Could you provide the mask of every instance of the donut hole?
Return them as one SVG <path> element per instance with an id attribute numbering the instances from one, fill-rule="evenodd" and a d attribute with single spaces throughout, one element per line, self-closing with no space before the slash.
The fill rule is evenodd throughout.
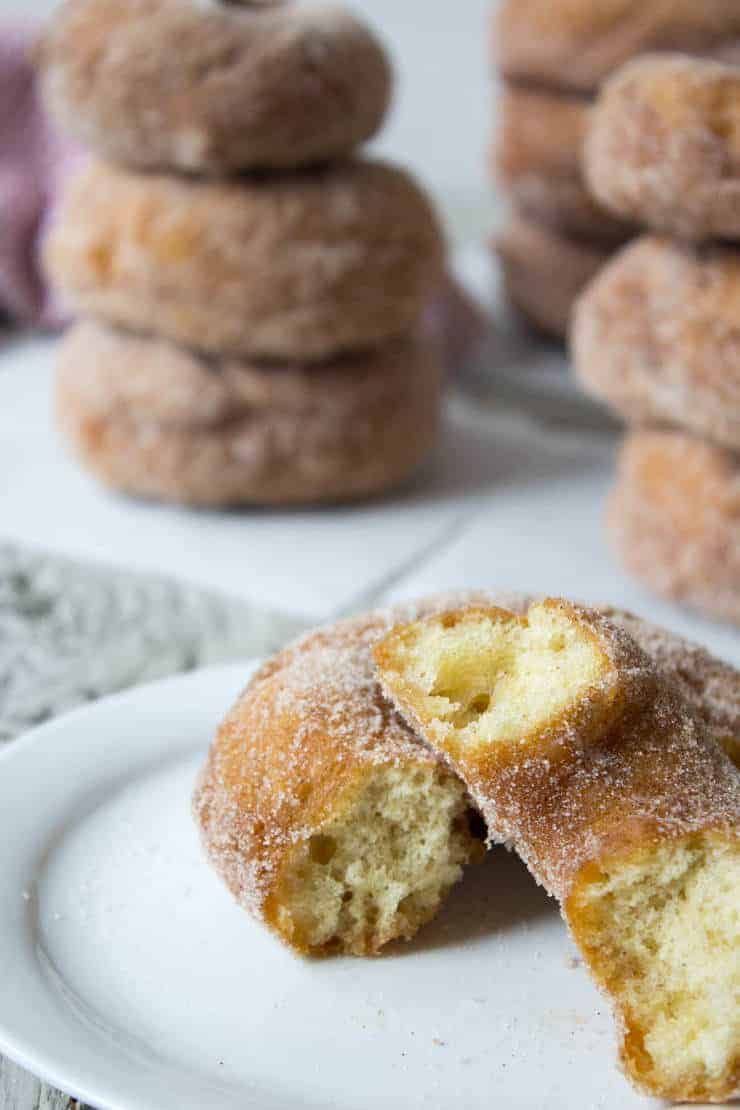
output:
<path id="1" fill-rule="evenodd" d="M 695 834 L 680 841 L 664 842 L 632 856 L 622 854 L 595 867 L 585 867 L 566 906 L 566 915 L 598 981 L 617 998 L 626 1020 L 627 1034 L 623 1051 L 636 1074 L 648 1085 L 657 1081 L 668 1097 L 691 1098 L 715 1091 L 720 1096 L 740 1080 L 740 844 L 709 834 Z"/>
<path id="2" fill-rule="evenodd" d="M 324 865 L 328 864 L 335 856 L 337 849 L 337 845 L 336 841 L 333 837 L 322 835 L 318 835 L 311 838 L 309 842 L 309 856 L 312 862 L 318 863 Z"/>
<path id="3" fill-rule="evenodd" d="M 480 835 L 469 815 L 469 804 L 463 784 L 447 770 L 425 758 L 421 763 L 370 768 L 348 797 L 336 799 L 335 810 L 342 813 L 297 848 L 285 875 L 280 893 L 281 927 L 299 948 L 316 955 L 339 950 L 370 955 L 395 936 L 409 938 L 435 913 L 451 886 L 461 877 L 463 865 L 483 855 Z"/>
<path id="4" fill-rule="evenodd" d="M 526 619 L 501 609 L 465 610 L 439 618 L 435 617 L 395 630 L 376 654 L 384 680 L 403 706 L 410 706 L 425 726 L 430 725 L 435 738 L 454 736 L 454 743 L 462 748 L 530 742 L 567 714 L 578 710 L 612 668 L 595 635 L 573 611 L 552 601 L 532 606 Z"/>

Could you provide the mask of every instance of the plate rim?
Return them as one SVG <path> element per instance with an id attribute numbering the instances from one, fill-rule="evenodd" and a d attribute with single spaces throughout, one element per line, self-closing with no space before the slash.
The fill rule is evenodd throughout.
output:
<path id="1" fill-rule="evenodd" d="M 22 765 L 31 753 L 59 740 L 58 734 L 73 729 L 81 721 L 87 729 L 96 716 L 105 717 L 112 712 L 140 702 L 144 707 L 151 698 L 150 713 L 157 699 L 179 689 L 212 683 L 223 685 L 224 698 L 222 716 L 229 707 L 227 687 L 232 687 L 232 700 L 260 665 L 262 657 L 252 656 L 232 661 L 213 664 L 139 684 L 73 708 L 57 715 L 10 741 L 0 749 L 0 804 L 4 793 L 14 783 L 7 770 L 15 763 Z M 54 1039 L 42 1034 L 35 1043 L 25 1032 L 13 1031 L 11 1015 L 0 1010 L 0 1054 L 38 1078 L 72 1097 L 105 1110 L 161 1110 L 161 1106 L 144 1095 L 121 1091 L 115 1078 L 92 1073 L 88 1063 L 69 1062 L 61 1052 L 55 1053 Z M 185 742 L 180 747 L 163 733 L 158 748 L 152 748 L 150 754 L 152 764 L 168 754 L 187 753 Z M 105 759 L 100 759 L 96 776 L 99 788 L 111 777 Z M 0 893 L 5 889 L 11 895 L 12 878 L 0 872 Z M 95 743 L 99 754 L 112 739 L 109 733 Z M 51 833 L 56 823 L 49 816 L 40 826 Z M 245 1108 L 253 1102 L 246 1091 L 241 1103 Z M 9 934 L 14 932 L 19 943 L 22 938 L 21 932 L 8 926 Z M 39 964 L 38 979 L 44 980 L 43 970 Z M 51 991 L 47 990 L 49 1001 L 53 1001 Z M 13 956 L 12 946 L 8 956 Z"/>

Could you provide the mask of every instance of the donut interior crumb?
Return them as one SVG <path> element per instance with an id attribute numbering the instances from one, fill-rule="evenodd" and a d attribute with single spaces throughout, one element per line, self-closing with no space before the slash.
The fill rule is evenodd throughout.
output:
<path id="1" fill-rule="evenodd" d="M 567 612 L 548 603 L 531 607 L 525 620 L 503 610 L 462 610 L 415 623 L 395 631 L 376 653 L 383 677 L 401 704 L 410 706 L 422 724 L 430 726 L 436 737 L 454 738 L 454 743 L 445 745 L 463 751 L 499 744 L 525 744 L 583 700 L 612 667 L 595 637 Z"/>
<path id="2" fill-rule="evenodd" d="M 441 766 L 425 762 L 417 765 L 382 765 L 365 776 L 351 803 L 342 807 L 342 814 L 298 846 L 281 884 L 278 914 L 280 928 L 296 947 L 316 955 L 340 951 L 361 955 L 372 954 L 394 936 L 409 938 L 434 915 L 450 888 L 461 878 L 463 865 L 483 852 L 481 841 L 470 831 L 474 826 L 465 789 L 457 778 Z"/>
<path id="3" fill-rule="evenodd" d="M 708 832 L 648 847 L 626 859 L 622 855 L 589 867 L 578 881 L 567 908 L 577 936 L 586 950 L 592 970 L 605 988 L 616 997 L 627 1018 L 628 1035 L 624 1050 L 648 1088 L 656 1086 L 677 1097 L 727 1091 L 733 1077 L 740 1080 L 740 847 Z"/>

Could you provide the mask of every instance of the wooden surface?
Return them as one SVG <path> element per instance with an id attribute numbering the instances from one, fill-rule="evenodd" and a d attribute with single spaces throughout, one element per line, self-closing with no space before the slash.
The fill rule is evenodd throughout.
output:
<path id="1" fill-rule="evenodd" d="M 8 1060 L 0 1057 L 0 1107 L 4 1110 L 88 1110 L 83 1104 L 37 1079 Z"/>

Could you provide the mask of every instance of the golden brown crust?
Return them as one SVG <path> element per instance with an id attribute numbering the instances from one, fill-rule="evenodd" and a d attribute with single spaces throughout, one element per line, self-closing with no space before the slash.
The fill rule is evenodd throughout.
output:
<path id="1" fill-rule="evenodd" d="M 628 570 L 661 594 L 666 595 L 723 620 L 740 625 L 740 461 L 735 453 L 677 432 L 636 431 L 625 441 L 620 458 L 618 477 L 609 508 L 609 528 L 615 548 Z"/>
<path id="2" fill-rule="evenodd" d="M 284 933 L 280 917 L 281 885 L 295 846 L 309 838 L 345 807 L 369 771 L 382 766 L 440 766 L 439 758 L 421 744 L 381 693 L 373 668 L 372 647 L 400 619 L 433 610 L 448 599 L 434 600 L 371 613 L 307 634 L 266 662 L 250 682 L 222 724 L 195 789 L 194 812 L 208 857 L 238 901 L 292 943 L 292 937 Z"/>
<path id="3" fill-rule="evenodd" d="M 566 338 L 574 304 L 584 288 L 610 258 L 613 248 L 608 244 L 566 236 L 549 227 L 515 211 L 511 215 L 503 231 L 497 238 L 494 245 L 500 261 L 505 291 L 512 303 L 534 327 L 558 339 Z"/>
<path id="4" fill-rule="evenodd" d="M 394 341 L 371 352 L 317 367 L 262 367 L 237 359 L 206 359 L 166 341 L 135 336 L 93 321 L 73 326 L 61 344 L 55 394 L 57 415 L 63 433 L 88 468 L 108 486 L 136 495 L 200 505 L 306 503 L 369 496 L 406 479 L 431 451 L 435 443 L 441 402 L 442 372 L 433 350 L 420 338 Z"/>
<path id="5" fill-rule="evenodd" d="M 740 251 L 715 247 L 698 249 L 646 235 L 616 255 L 584 292 L 573 317 L 572 346 L 576 373 L 588 392 L 605 401 L 629 422 L 665 423 L 681 427 L 738 450 L 740 444 Z"/>
<path id="6" fill-rule="evenodd" d="M 305 363 L 375 346 L 411 331 L 442 274 L 443 250 L 439 226 L 428 198 L 406 173 L 383 163 L 354 161 L 316 172 L 217 182 L 139 175 L 93 161 L 71 183 L 45 247 L 49 276 L 80 311 L 212 353 Z"/>
<path id="7" fill-rule="evenodd" d="M 378 131 L 390 101 L 392 73 L 383 48 L 367 27 L 348 12 L 335 7 L 286 5 L 260 10 L 224 4 L 200 5 L 193 0 L 65 0 L 46 30 L 38 54 L 47 104 L 63 129 L 102 156 L 136 167 L 220 174 L 239 170 L 290 168 L 343 157 Z"/>
<path id="8" fill-rule="evenodd" d="M 498 101 L 499 124 L 491 156 L 493 174 L 521 212 L 566 234 L 620 242 L 625 240 L 634 229 L 631 224 L 616 217 L 594 200 L 584 181 L 581 166 L 582 150 L 588 131 L 592 101 L 586 98 L 547 90 L 505 83 Z"/>
<path id="9" fill-rule="evenodd" d="M 737 67 L 679 55 L 653 55 L 633 60 L 617 72 L 603 87 L 594 108 L 584 154 L 584 166 L 589 186 L 600 202 L 613 214 L 663 232 L 694 240 L 740 238 L 740 73 Z"/>
<path id="10" fill-rule="evenodd" d="M 734 58 L 740 33 L 740 11 L 733 0 L 658 0 L 567 0 L 503 0 L 496 12 L 493 29 L 493 52 L 504 74 L 510 78 L 579 91 L 594 91 L 611 72 L 635 55 L 653 50 L 677 50 L 702 55 Z"/>

